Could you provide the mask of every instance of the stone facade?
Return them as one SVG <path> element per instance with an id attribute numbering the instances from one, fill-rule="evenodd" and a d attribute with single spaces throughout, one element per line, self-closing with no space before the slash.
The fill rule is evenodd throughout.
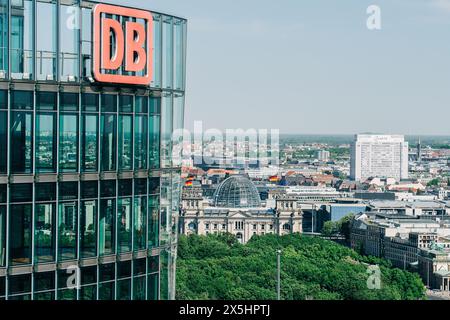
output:
<path id="1" fill-rule="evenodd" d="M 203 198 L 201 189 L 193 188 L 185 188 L 182 199 L 182 209 L 180 217 L 180 233 L 186 235 L 195 234 L 202 235 L 224 233 L 229 233 L 235 235 L 239 242 L 244 243 L 250 240 L 252 236 L 256 235 L 275 234 L 282 235 L 294 233 L 302 233 L 302 211 L 295 198 L 286 196 L 278 199 L 274 201 L 275 205 L 273 207 L 267 204 L 260 208 L 225 208 L 212 206 L 208 201 Z"/>

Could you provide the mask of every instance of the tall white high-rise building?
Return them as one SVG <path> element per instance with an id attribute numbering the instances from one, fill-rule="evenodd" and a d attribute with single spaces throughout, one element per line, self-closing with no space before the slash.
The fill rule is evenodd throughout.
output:
<path id="1" fill-rule="evenodd" d="M 355 140 L 352 144 L 351 149 L 351 179 L 358 181 L 363 181 L 370 177 L 387 178 L 393 178 L 398 181 L 408 179 L 408 142 L 405 142 L 404 135 L 375 135 L 362 134 L 356 135 Z"/>

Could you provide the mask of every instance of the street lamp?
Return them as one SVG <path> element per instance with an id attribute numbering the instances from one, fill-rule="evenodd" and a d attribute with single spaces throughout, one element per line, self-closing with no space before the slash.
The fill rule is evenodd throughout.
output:
<path id="1" fill-rule="evenodd" d="M 277 300 L 281 300 L 281 256 L 282 252 L 281 250 L 277 250 L 276 252 L 277 256 Z"/>

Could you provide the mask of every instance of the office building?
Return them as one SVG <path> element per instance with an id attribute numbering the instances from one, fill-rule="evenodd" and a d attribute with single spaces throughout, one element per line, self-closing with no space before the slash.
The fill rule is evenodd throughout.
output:
<path id="1" fill-rule="evenodd" d="M 408 179 L 408 142 L 405 142 L 403 135 L 368 135 L 362 134 L 356 136 L 351 148 L 351 178 L 356 181 L 364 181 L 369 178 L 392 178 L 398 181 Z"/>
<path id="2" fill-rule="evenodd" d="M 316 156 L 319 161 L 324 162 L 328 162 L 330 159 L 330 152 L 326 150 L 320 150 L 316 152 Z"/>
<path id="3" fill-rule="evenodd" d="M 180 194 L 180 165 L 172 156 L 172 130 L 183 127 L 185 75 L 186 20 L 161 13 L 77 0 L 0 0 L 0 299 L 15 300 L 130 300 L 173 299 L 175 286 L 176 232 Z M 81 283 L 71 282 L 70 277 L 75 272 L 79 272 Z"/>

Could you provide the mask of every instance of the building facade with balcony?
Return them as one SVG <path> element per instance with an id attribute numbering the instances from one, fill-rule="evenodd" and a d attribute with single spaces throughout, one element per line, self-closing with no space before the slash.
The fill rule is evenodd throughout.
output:
<path id="1" fill-rule="evenodd" d="M 173 299 L 175 294 L 175 272 L 178 208 L 180 200 L 180 162 L 171 155 L 176 145 L 171 140 L 173 129 L 183 128 L 185 82 L 186 20 L 166 14 L 115 6 L 100 7 L 96 2 L 72 0 L 0 0 L 0 299 L 15 300 L 118 300 Z M 124 55 L 122 63 L 108 67 L 105 60 L 116 63 L 121 46 L 140 41 L 142 34 L 148 41 Z M 81 275 L 79 283 L 72 283 L 70 277 L 75 272 Z M 133 79 L 149 79 L 146 83 L 133 84 Z M 117 14 L 101 12 L 100 8 L 117 11 Z M 96 65 L 103 78 L 92 71 Z M 117 28 L 104 29 L 107 22 Z M 148 72 L 137 70 L 138 64 Z M 126 33 L 127 41 L 119 41 Z M 144 54 L 149 59 L 140 60 Z"/>

